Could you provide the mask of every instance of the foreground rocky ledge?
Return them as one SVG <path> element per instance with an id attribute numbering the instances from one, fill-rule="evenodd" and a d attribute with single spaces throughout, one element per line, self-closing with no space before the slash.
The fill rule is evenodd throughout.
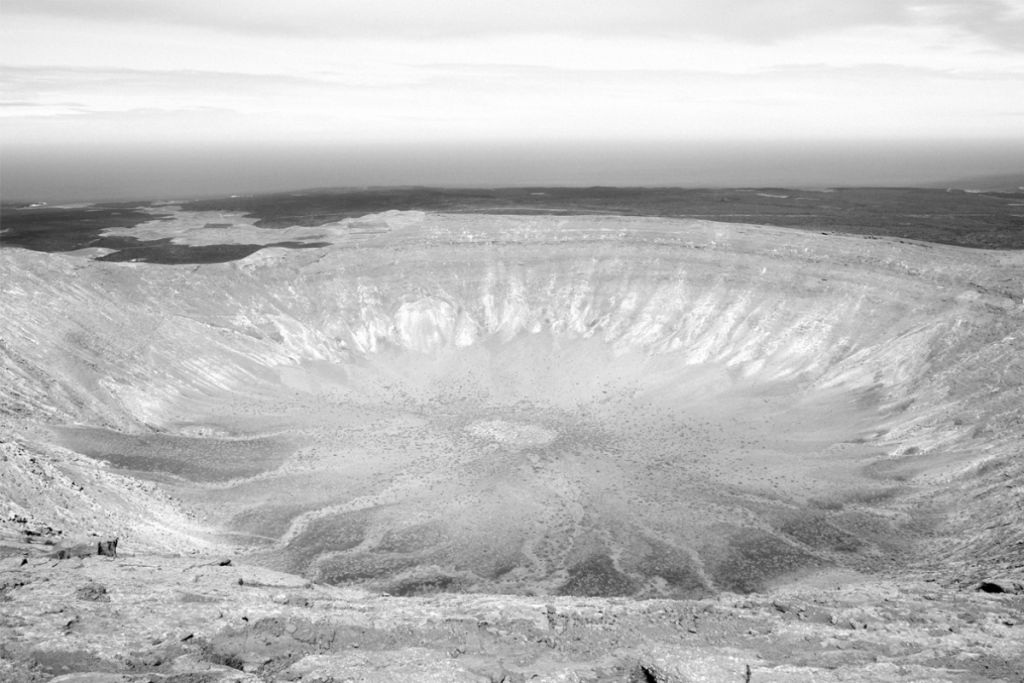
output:
<path id="1" fill-rule="evenodd" d="M 213 557 L 122 554 L 118 557 L 88 556 L 61 560 L 49 555 L 17 555 L 1 560 L 0 679 L 7 681 L 212 681 L 747 681 L 762 682 L 1024 680 L 1024 598 L 1016 584 L 951 587 L 923 581 L 859 581 L 821 574 L 772 593 L 689 601 L 463 595 L 399 598 L 311 583 L 302 578 Z"/>

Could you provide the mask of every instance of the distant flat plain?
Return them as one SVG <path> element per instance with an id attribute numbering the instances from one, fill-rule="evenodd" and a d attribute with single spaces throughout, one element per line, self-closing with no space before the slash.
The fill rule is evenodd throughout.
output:
<path id="1" fill-rule="evenodd" d="M 825 190 L 770 188 L 716 189 L 593 187 L 527 187 L 483 189 L 407 187 L 355 189 L 324 189 L 179 202 L 182 210 L 243 212 L 259 227 L 316 226 L 387 210 L 416 210 L 451 213 L 496 214 L 608 215 L 691 218 L 895 238 L 987 249 L 1024 249 L 1024 192 L 971 191 L 929 188 L 840 188 Z M 90 247 L 113 249 L 103 260 L 166 263 L 213 263 L 239 260 L 265 246 L 307 248 L 317 245 L 283 242 L 272 245 L 240 244 L 193 246 L 174 244 L 169 240 L 137 240 L 131 237 L 103 235 L 109 227 L 131 227 L 158 217 L 160 204 L 145 202 L 124 202 L 58 207 L 5 203 L 2 208 L 3 228 L 0 245 L 57 253 Z"/>

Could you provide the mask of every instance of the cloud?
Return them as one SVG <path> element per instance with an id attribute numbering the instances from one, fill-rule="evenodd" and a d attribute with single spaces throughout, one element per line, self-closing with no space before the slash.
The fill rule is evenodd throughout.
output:
<path id="1" fill-rule="evenodd" d="M 981 37 L 1005 47 L 1024 49 L 1024 13 L 1016 0 L 857 0 L 849 3 L 832 0 L 555 0 L 527 0 L 492 2 L 481 0 L 448 0 L 438 3 L 419 0 L 291 0 L 287 3 L 246 0 L 220 0 L 214 3 L 182 2 L 178 0 L 5 0 L 5 14 L 111 22 L 141 22 L 206 29 L 219 32 L 345 38 L 431 38 L 526 33 L 567 33 L 598 36 L 639 35 L 679 38 L 705 36 L 760 43 L 863 26 L 938 26 Z"/>
<path id="2" fill-rule="evenodd" d="M 416 90 L 449 94 L 452 98 L 469 90 L 522 91 L 536 94 L 540 90 L 556 92 L 607 88 L 660 89 L 714 82 L 737 88 L 759 80 L 825 82 L 840 80 L 915 81 L 937 80 L 958 81 L 999 80 L 1017 81 L 1020 73 L 982 73 L 875 63 L 840 66 L 810 63 L 774 66 L 735 74 L 705 69 L 582 68 L 498 63 L 435 63 L 420 65 L 395 66 L 388 72 L 369 79 L 347 71 L 322 71 L 315 75 L 302 76 L 188 69 L 162 70 L 69 66 L 0 66 L 0 104 L 7 106 L 61 106 L 81 108 L 110 97 L 125 104 L 119 107 L 97 106 L 96 110 L 145 108 L 147 102 L 170 101 L 172 110 L 182 101 L 202 102 L 208 100 L 291 101 L 295 107 L 304 108 L 345 95 L 364 96 L 395 91 L 416 97 Z"/>
<path id="3" fill-rule="evenodd" d="M 0 64 L 0 103 L 6 106 L 0 117 L 24 114 L 35 108 L 40 115 L 140 111 L 147 110 L 174 111 L 183 107 L 191 109 L 228 109 L 242 112 L 295 111 L 310 115 L 321 109 L 325 117 L 338 107 L 360 108 L 366 102 L 381 102 L 383 107 L 400 92 L 405 101 L 413 101 L 419 90 L 442 91 L 453 82 L 451 69 L 403 67 L 369 78 L 363 73 L 323 71 L 315 75 L 264 74 L 193 69 L 157 70 L 72 66 L 17 66 Z"/>
<path id="4" fill-rule="evenodd" d="M 3 65 L 0 75 L 0 87 L 13 90 L 23 89 L 60 90 L 72 84 L 84 87 L 132 87 L 136 86 L 175 87 L 183 86 L 217 88 L 226 86 L 255 85 L 270 87 L 280 86 L 315 85 L 321 81 L 305 76 L 184 69 L 174 70 L 156 70 L 106 67 L 102 68 L 73 66 L 29 66 Z"/>
<path id="5" fill-rule="evenodd" d="M 929 18 L 930 23 L 955 27 L 965 33 L 980 36 L 999 46 L 1015 50 L 1024 50 L 1024 4 L 1017 0 L 931 0 L 915 8 L 916 12 Z"/>
<path id="6" fill-rule="evenodd" d="M 86 106 L 81 102 L 60 102 L 42 103 L 34 101 L 24 100 L 0 100 L 0 107 L 19 108 L 30 108 L 59 106 L 71 108 L 80 108 Z"/>
<path id="7" fill-rule="evenodd" d="M 992 136 L 1012 134 L 1014 119 L 989 114 L 1014 109 L 1024 86 L 1015 74 L 975 74 L 880 64 L 840 67 L 818 64 L 765 68 L 755 72 L 727 73 L 695 69 L 580 69 L 510 64 L 435 64 L 400 67 L 386 79 L 352 80 L 346 72 L 325 72 L 313 78 L 221 72 L 56 67 L 6 68 L 0 71 L 17 94 L 8 100 L 39 106 L 5 108 L 0 114 L 8 139 L 57 145 L 97 139 L 116 144 L 251 142 L 255 144 L 322 141 L 329 143 L 461 140 L 673 140 L 802 137 L 921 137 Z M 71 101 L 83 104 L 73 109 L 59 104 Z"/>
<path id="8" fill-rule="evenodd" d="M 10 108 L 15 101 L 22 107 L 46 108 L 53 112 L 71 113 L 91 111 L 142 109 L 152 106 L 162 109 L 174 109 L 182 101 L 195 103 L 199 106 L 219 106 L 241 99 L 255 100 L 272 97 L 281 92 L 315 91 L 323 87 L 323 82 L 310 78 L 286 75 L 237 73 L 216 71 L 182 70 L 150 70 L 64 66 L 56 67 L 4 65 L 0 72 L 0 101 Z M 69 99 L 76 100 L 74 105 L 66 104 Z"/>

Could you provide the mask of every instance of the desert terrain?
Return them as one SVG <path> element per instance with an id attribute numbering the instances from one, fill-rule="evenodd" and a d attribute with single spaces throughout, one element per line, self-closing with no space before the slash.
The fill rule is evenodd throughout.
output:
<path id="1" fill-rule="evenodd" d="M 0 677 L 18 681 L 436 680 L 499 681 L 829 681 L 1024 680 L 1024 251 L 1024 195 L 923 190 L 578 191 L 539 189 L 484 192 L 372 191 L 62 208 L 5 206 L 0 259 L 0 438 L 3 450 L 0 508 Z"/>

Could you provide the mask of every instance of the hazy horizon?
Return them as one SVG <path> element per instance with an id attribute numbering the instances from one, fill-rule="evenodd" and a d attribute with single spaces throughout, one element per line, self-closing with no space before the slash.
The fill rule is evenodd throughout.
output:
<path id="1" fill-rule="evenodd" d="M 602 144 L 489 145 L 287 146 L 211 146 L 201 149 L 123 149 L 85 146 L 43 149 L 7 146 L 4 157 L 1 193 L 5 202 L 70 202 L 123 200 L 174 199 L 321 188 L 414 185 L 459 187 L 616 185 L 621 186 L 750 187 L 920 186 L 1000 175 L 1024 175 L 1024 143 L 1004 142 L 976 143 L 886 141 L 870 143 L 808 143 Z"/>
<path id="2" fill-rule="evenodd" d="M 5 0 L 0 28 L 0 138 L 4 143 L 2 198 L 60 201 L 229 194 L 329 186 L 404 185 L 865 185 L 921 184 L 1024 171 L 1024 9 L 1018 0 L 669 0 L 449 1 L 427 4 L 413 0 L 293 0 L 287 4 L 257 0 L 184 3 L 179 0 Z"/>

